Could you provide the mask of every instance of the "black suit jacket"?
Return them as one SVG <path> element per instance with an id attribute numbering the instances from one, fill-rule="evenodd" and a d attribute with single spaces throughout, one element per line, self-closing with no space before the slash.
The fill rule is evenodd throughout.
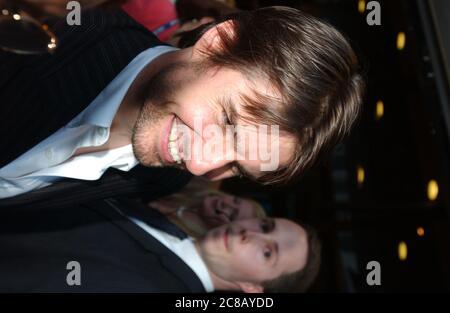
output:
<path id="1" fill-rule="evenodd" d="M 5 208 L 0 221 L 0 292 L 205 292 L 203 285 L 197 276 L 181 259 L 150 235 L 103 201 L 65 209 L 20 210 Z M 78 261 L 81 269 L 81 286 L 69 286 L 65 280 L 70 271 L 66 267 L 69 261 Z M 150 208 L 135 207 L 134 209 L 150 209 Z"/>
<path id="2" fill-rule="evenodd" d="M 0 51 L 0 168 L 6 165 L 65 125 L 89 105 L 94 98 L 99 94 L 134 57 L 144 50 L 162 44 L 154 35 L 122 11 L 91 10 L 82 12 L 81 26 L 68 26 L 65 19 L 53 23 L 53 28 L 59 39 L 59 46 L 54 54 L 31 56 L 18 55 Z M 189 180 L 190 174 L 175 170 L 169 171 L 148 169 L 138 166 L 130 174 L 115 170 L 109 170 L 99 182 L 67 180 L 62 184 L 31 195 L 26 195 L 0 202 L 0 206 L 17 205 L 23 207 L 24 204 L 45 202 L 49 198 L 60 198 L 55 205 L 72 204 L 74 199 L 80 203 L 100 197 L 129 194 L 138 194 L 145 190 L 145 194 L 151 198 L 156 194 L 165 194 L 178 189 Z"/>

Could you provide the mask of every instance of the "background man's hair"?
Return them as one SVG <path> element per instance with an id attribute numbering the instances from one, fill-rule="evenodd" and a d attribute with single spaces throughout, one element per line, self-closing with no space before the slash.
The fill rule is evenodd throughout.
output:
<path id="1" fill-rule="evenodd" d="M 279 292 L 305 292 L 313 283 L 319 273 L 321 261 L 321 243 L 317 233 L 314 228 L 306 224 L 297 222 L 301 226 L 304 228 L 307 234 L 307 260 L 305 266 L 301 269 L 295 272 L 287 274 L 284 274 L 277 278 L 263 283 L 264 292 L 272 293 Z"/>
<path id="2" fill-rule="evenodd" d="M 293 157 L 287 165 L 276 171 L 268 172 L 258 179 L 262 183 L 284 183 L 301 174 L 313 165 L 317 159 L 330 150 L 348 134 L 359 114 L 365 83 L 360 73 L 358 59 L 347 39 L 332 26 L 327 23 L 293 8 L 283 7 L 267 7 L 252 11 L 244 11 L 232 14 L 183 34 L 180 40 L 180 48 L 192 46 L 207 30 L 224 21 L 231 21 L 234 27 L 232 33 L 218 27 L 218 33 L 221 39 L 220 48 L 213 51 L 205 51 L 208 65 L 231 68 L 239 71 L 252 81 L 256 78 L 268 79 L 282 98 L 275 99 L 254 91 L 257 97 L 241 96 L 243 111 L 248 122 L 269 125 L 279 125 L 280 135 L 286 133 L 295 136 L 298 145 Z"/>

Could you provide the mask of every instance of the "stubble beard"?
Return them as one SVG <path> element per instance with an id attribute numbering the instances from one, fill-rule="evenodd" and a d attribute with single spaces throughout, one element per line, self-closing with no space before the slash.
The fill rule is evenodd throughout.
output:
<path id="1" fill-rule="evenodd" d="M 145 166 L 162 166 L 163 162 L 158 152 L 157 146 L 158 144 L 158 126 L 165 115 L 161 110 L 157 110 L 152 103 L 145 103 L 143 106 L 132 132 L 132 146 L 134 154 L 139 163 Z"/>
<path id="2" fill-rule="evenodd" d="M 159 138 L 163 125 L 161 124 L 165 117 L 169 116 L 171 112 L 170 108 L 174 103 L 173 99 L 176 92 L 180 90 L 189 82 L 189 77 L 195 77 L 187 74 L 192 73 L 193 65 L 185 62 L 180 62 L 169 65 L 163 70 L 154 75 L 147 83 L 143 84 L 143 90 L 140 91 L 141 95 L 142 107 L 132 132 L 132 146 L 135 157 L 143 166 L 163 166 L 164 162 L 158 152 Z"/>

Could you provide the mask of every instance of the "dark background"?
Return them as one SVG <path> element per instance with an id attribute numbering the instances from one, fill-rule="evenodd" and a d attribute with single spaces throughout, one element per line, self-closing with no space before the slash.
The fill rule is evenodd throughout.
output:
<path id="1" fill-rule="evenodd" d="M 360 54 L 368 77 L 368 87 L 361 118 L 349 139 L 335 149 L 330 157 L 310 171 L 297 183 L 288 187 L 262 187 L 244 179 L 228 179 L 223 185 L 224 189 L 242 195 L 253 196 L 264 204 L 270 214 L 300 219 L 313 225 L 319 230 L 323 243 L 323 262 L 321 273 L 311 292 L 335 291 L 351 292 L 450 291 L 450 233 L 449 150 L 450 116 L 448 68 L 449 61 L 450 27 L 446 28 L 450 19 L 450 1 L 381 0 L 381 26 L 369 26 L 365 20 L 369 11 L 358 12 L 359 0 L 271 1 L 236 1 L 238 8 L 249 9 L 271 5 L 286 5 L 300 8 L 328 21 L 347 34 Z M 366 283 L 367 263 L 373 260 L 381 264 L 381 286 L 370 286 Z M 430 180 L 437 182 L 439 191 L 436 199 L 429 198 L 427 191 Z M 406 46 L 400 51 L 396 45 L 398 32 L 405 32 Z M 398 248 L 401 241 L 407 246 L 407 259 L 400 259 Z M 378 100 L 384 103 L 384 115 L 376 118 L 376 108 Z M 364 172 L 364 180 L 358 181 L 358 168 Z"/>

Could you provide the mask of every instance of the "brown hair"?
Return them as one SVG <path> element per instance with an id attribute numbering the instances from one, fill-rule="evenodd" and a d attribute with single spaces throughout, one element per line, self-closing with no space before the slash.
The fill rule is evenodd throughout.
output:
<path id="1" fill-rule="evenodd" d="M 207 30 L 224 21 L 231 21 L 234 25 L 232 34 L 219 27 L 217 28 L 221 41 L 220 49 L 206 52 L 208 65 L 231 68 L 240 71 L 248 78 L 267 78 L 281 96 L 279 100 L 256 92 L 254 99 L 241 95 L 246 121 L 280 126 L 280 133 L 287 133 L 295 137 L 299 147 L 288 164 L 276 171 L 267 173 L 257 179 L 262 183 L 273 183 L 286 182 L 302 173 L 313 165 L 315 161 L 328 151 L 348 134 L 359 114 L 365 83 L 359 71 L 358 59 L 347 39 L 331 25 L 296 9 L 280 6 L 263 8 L 252 11 L 244 11 L 225 16 L 213 22 L 181 35 L 179 47 L 192 46 Z"/>
<path id="2" fill-rule="evenodd" d="M 316 278 L 320 270 L 321 258 L 321 244 L 316 231 L 309 225 L 296 222 L 304 228 L 307 234 L 307 260 L 305 266 L 301 269 L 293 273 L 283 274 L 278 278 L 268 281 L 262 283 L 265 292 L 304 292 L 309 288 Z"/>

